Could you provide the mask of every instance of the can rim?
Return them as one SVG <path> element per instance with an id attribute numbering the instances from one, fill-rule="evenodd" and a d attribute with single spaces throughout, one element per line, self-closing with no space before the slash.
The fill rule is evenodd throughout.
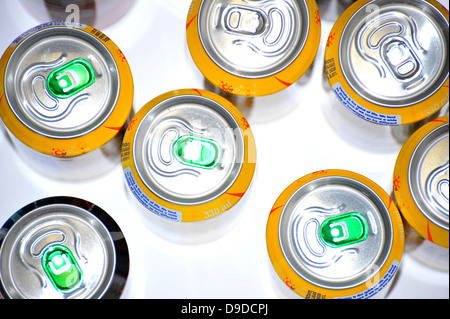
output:
<path id="1" fill-rule="evenodd" d="M 442 84 L 434 90 L 432 94 L 425 98 L 406 106 L 396 107 L 387 107 L 380 103 L 375 103 L 368 100 L 358 94 L 349 83 L 344 75 L 344 71 L 341 63 L 341 59 L 339 55 L 343 34 L 348 22 L 353 15 L 363 7 L 373 0 L 361 0 L 350 5 L 338 19 L 330 31 L 325 50 L 325 61 L 333 60 L 336 68 L 336 73 L 332 76 L 328 75 L 327 81 L 332 88 L 339 84 L 352 101 L 368 112 L 374 112 L 379 115 L 399 117 L 395 123 L 390 123 L 386 125 L 400 125 L 414 123 L 426 118 L 438 111 L 448 102 L 448 94 L 449 76 L 448 72 Z M 445 7 L 435 0 L 425 0 L 429 5 L 435 8 L 438 13 L 446 20 L 448 26 L 449 16 L 449 12 Z M 387 124 L 382 122 L 379 124 Z"/>
<path id="2" fill-rule="evenodd" d="M 303 0 L 308 10 L 308 34 L 303 48 L 296 58 L 287 66 L 282 70 L 266 77 L 256 78 L 250 78 L 237 76 L 225 71 L 214 62 L 209 56 L 203 46 L 199 32 L 199 23 L 198 19 L 199 11 L 203 1 L 193 1 L 186 20 L 186 32 L 188 48 L 191 56 L 197 67 L 206 79 L 215 86 L 228 93 L 250 97 L 267 95 L 275 93 L 287 88 L 295 82 L 306 72 L 313 62 L 318 51 L 320 40 L 321 25 L 320 24 L 320 16 L 316 2 L 312 0 Z"/>
<path id="3" fill-rule="evenodd" d="M 411 160 L 414 153 L 421 141 L 432 132 L 442 126 L 449 125 L 449 116 L 447 115 L 429 122 L 417 130 L 405 143 L 400 151 L 395 164 L 393 178 L 394 194 L 399 208 L 402 214 L 411 226 L 414 229 L 424 238 L 434 243 L 447 248 L 449 247 L 449 230 L 441 227 L 435 223 L 429 220 L 427 216 L 423 213 L 417 205 L 410 187 L 409 182 Z"/>
<path id="4" fill-rule="evenodd" d="M 230 102 L 224 98 L 214 93 L 208 91 L 197 89 L 179 89 L 162 94 L 150 101 L 139 110 L 131 121 L 125 133 L 122 145 L 122 167 L 126 176 L 128 186 L 130 186 L 126 171 L 129 171 L 134 184 L 149 200 L 171 211 L 182 214 L 180 221 L 185 222 L 198 221 L 208 219 L 216 215 L 212 216 L 206 213 L 212 211 L 219 207 L 226 207 L 223 211 L 221 210 L 219 214 L 224 212 L 234 206 L 244 195 L 251 183 L 255 171 L 256 163 L 256 144 L 250 126 L 245 118 L 239 110 Z M 180 95 L 191 95 L 196 97 L 201 96 L 214 101 L 225 108 L 237 122 L 239 129 L 242 133 L 244 138 L 244 159 L 240 171 L 233 184 L 218 197 L 200 204 L 192 205 L 182 205 L 165 200 L 153 192 L 148 188 L 140 177 L 134 159 L 134 152 L 132 147 L 135 142 L 136 130 L 139 124 L 148 112 L 154 107 L 163 101 Z M 154 212 L 148 209 L 149 213 L 154 213 Z"/>
<path id="5" fill-rule="evenodd" d="M 358 295 L 370 289 L 377 283 L 373 281 L 373 276 L 367 280 L 358 285 L 347 288 L 335 289 L 316 285 L 305 279 L 296 272 L 290 265 L 285 258 L 279 240 L 279 225 L 282 212 L 289 199 L 300 187 L 320 178 L 338 176 L 355 180 L 369 188 L 376 194 L 384 204 L 389 214 L 392 230 L 392 237 L 391 250 L 384 260 L 384 264 L 379 266 L 378 270 L 375 275 L 377 279 L 387 275 L 390 271 L 394 276 L 402 257 L 404 244 L 403 226 L 400 215 L 388 194 L 379 186 L 375 183 L 362 175 L 348 171 L 335 169 L 314 172 L 304 176 L 295 181 L 286 188 L 277 199 L 272 208 L 269 215 L 266 230 L 266 242 L 269 256 L 275 270 L 282 281 L 296 293 L 305 298 L 308 291 L 313 291 L 318 293 L 327 298 L 339 298 Z"/>
<path id="6" fill-rule="evenodd" d="M 105 283 L 106 287 L 104 291 L 97 295 L 97 298 L 120 298 L 126 283 L 129 271 L 129 253 L 127 243 L 123 233 L 118 225 L 111 216 L 98 206 L 88 201 L 73 197 L 63 196 L 55 196 L 40 199 L 25 206 L 20 209 L 9 218 L 4 224 L 0 230 L 0 256 L 1 256 L 11 230 L 24 218 L 29 216 L 36 210 L 44 207 L 59 206 L 71 207 L 82 210 L 97 220 L 100 226 L 105 228 L 109 235 L 109 240 L 113 246 L 114 250 L 114 262 L 113 269 L 109 277 Z M 0 294 L 7 298 L 11 298 L 10 294 L 4 286 L 2 278 L 0 278 Z"/>
<path id="7" fill-rule="evenodd" d="M 16 138 L 29 147 L 36 150 L 41 153 L 58 157 L 73 158 L 101 147 L 109 141 L 120 132 L 126 123 L 132 108 L 133 94 L 134 88 L 131 70 L 125 57 L 116 44 L 102 33 L 93 27 L 62 22 L 52 22 L 37 26 L 29 31 L 25 32 L 7 48 L 0 60 L 0 114 L 9 132 L 13 134 Z M 120 84 L 117 95 L 116 104 L 112 107 L 109 115 L 102 124 L 88 133 L 81 136 L 65 139 L 54 138 L 37 133 L 28 127 L 19 120 L 15 114 L 6 97 L 5 86 L 5 79 L 7 66 L 10 59 L 16 48 L 24 41 L 38 32 L 42 32 L 54 28 L 70 28 L 85 33 L 96 41 L 110 53 L 117 67 Z"/>

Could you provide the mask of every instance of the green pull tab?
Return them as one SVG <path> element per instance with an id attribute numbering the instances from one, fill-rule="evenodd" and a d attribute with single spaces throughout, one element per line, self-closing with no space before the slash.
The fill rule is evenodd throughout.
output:
<path id="1" fill-rule="evenodd" d="M 355 212 L 344 214 L 326 219 L 321 225 L 319 231 L 321 239 L 328 245 L 332 247 L 340 247 L 363 241 L 368 238 L 369 227 L 366 219 L 362 214 Z"/>
<path id="2" fill-rule="evenodd" d="M 63 293 L 68 293 L 79 287 L 83 281 L 83 273 L 71 251 L 67 247 L 60 245 L 54 245 L 48 248 L 47 248 L 43 255 L 42 262 L 43 268 L 56 290 Z"/>
<path id="3" fill-rule="evenodd" d="M 87 88 L 95 82 L 95 72 L 89 62 L 81 58 L 78 58 L 56 69 L 50 73 L 47 79 L 47 87 L 50 93 L 57 98 L 61 98 L 63 99 L 68 98 Z"/>
<path id="4" fill-rule="evenodd" d="M 219 163 L 221 156 L 221 149 L 219 145 L 216 141 L 189 135 L 185 135 L 178 138 L 173 144 L 173 152 L 176 159 L 182 164 L 197 167 L 208 169 L 213 169 Z"/>

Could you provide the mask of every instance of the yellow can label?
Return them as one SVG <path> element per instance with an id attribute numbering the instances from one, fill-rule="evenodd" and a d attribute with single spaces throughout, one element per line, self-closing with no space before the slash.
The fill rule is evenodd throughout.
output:
<path id="1" fill-rule="evenodd" d="M 443 247 L 449 248 L 449 230 L 441 227 L 428 219 L 418 206 L 414 198 L 410 183 L 414 183 L 410 178 L 410 173 L 411 159 L 419 144 L 429 133 L 441 126 L 449 123 L 449 116 L 444 116 L 429 122 L 416 131 L 406 142 L 398 155 L 394 170 L 393 181 L 394 194 L 399 208 L 402 214 L 414 230 L 424 238 Z M 448 150 L 447 152 L 447 162 L 448 160 Z M 448 186 L 448 178 L 446 183 Z"/>
<path id="2" fill-rule="evenodd" d="M 306 0 L 309 25 L 303 27 L 308 29 L 308 35 L 302 50 L 294 60 L 285 68 L 269 76 L 257 78 L 253 78 L 235 75 L 228 72 L 216 64 L 206 51 L 201 41 L 199 32 L 198 19 L 200 7 L 202 6 L 203 0 L 194 0 L 191 4 L 186 22 L 187 43 L 189 48 L 190 53 L 195 63 L 207 80 L 222 90 L 229 93 L 241 96 L 251 97 L 267 95 L 283 90 L 291 85 L 301 77 L 308 69 L 311 65 L 317 53 L 320 41 L 321 25 L 319 10 L 315 1 Z"/>
<path id="3" fill-rule="evenodd" d="M 5 51 L 0 61 L 0 111 L 0 115 L 9 131 L 19 140 L 29 147 L 41 153 L 57 157 L 72 158 L 92 151 L 102 146 L 115 137 L 124 127 L 128 119 L 132 106 L 134 90 L 131 70 L 123 53 L 111 39 L 99 30 L 86 25 L 64 22 L 49 22 L 35 27 L 19 36 Z M 46 136 L 31 129 L 17 117 L 5 94 L 5 85 L 3 81 L 9 60 L 19 45 L 28 38 L 38 32 L 44 32 L 53 28 L 61 28 L 74 29 L 96 39 L 99 45 L 103 45 L 112 56 L 117 67 L 120 81 L 119 90 L 115 105 L 111 106 L 111 112 L 104 122 L 96 128 L 79 136 L 71 138 L 58 138 Z M 63 98 L 76 94 L 79 90 L 92 84 L 93 79 L 87 78 L 77 87 L 73 86 L 68 77 L 60 77 L 70 68 L 80 73 L 84 72 L 85 76 L 95 76 L 86 61 L 78 59 L 60 69 L 60 74 L 54 73 L 54 78 L 60 78 L 68 88 L 58 88 L 58 90 L 67 89 L 65 93 L 61 90 L 59 97 Z M 54 83 L 58 84 L 55 79 Z"/>
<path id="4" fill-rule="evenodd" d="M 210 219 L 225 212 L 233 206 L 243 197 L 251 182 L 254 174 L 256 163 L 256 147 L 253 135 L 248 122 L 238 109 L 227 100 L 211 92 L 195 89 L 182 89 L 163 94 L 155 98 L 141 108 L 133 118 L 126 130 L 122 146 L 122 164 L 126 181 L 131 191 L 136 197 L 142 205 L 158 215 L 175 221 L 188 222 Z M 156 194 L 149 188 L 141 178 L 137 170 L 137 166 L 134 160 L 134 145 L 137 129 L 142 121 L 149 111 L 160 103 L 169 99 L 179 96 L 185 96 L 192 95 L 201 96 L 212 100 L 218 103 L 222 106 L 232 115 L 244 137 L 244 158 L 240 172 L 231 186 L 221 195 L 213 199 L 200 204 L 192 205 L 183 205 L 167 201 Z"/>
<path id="5" fill-rule="evenodd" d="M 403 252 L 404 244 L 404 230 L 401 216 L 397 208 L 391 198 L 377 184 L 363 176 L 352 172 L 341 170 L 323 170 L 311 173 L 297 180 L 287 187 L 277 199 L 274 204 L 269 214 L 266 231 L 266 241 L 269 256 L 273 266 L 281 280 L 294 292 L 304 298 L 313 299 L 350 298 L 369 298 L 375 295 L 391 282 L 400 264 Z M 393 239 L 391 246 L 391 250 L 383 265 L 379 268 L 377 273 L 365 282 L 353 287 L 338 289 L 329 288 L 317 285 L 301 276 L 293 269 L 286 259 L 280 243 L 280 220 L 285 206 L 294 193 L 301 187 L 317 179 L 334 176 L 346 177 L 359 182 L 367 186 L 378 195 L 388 209 L 392 225 Z"/>

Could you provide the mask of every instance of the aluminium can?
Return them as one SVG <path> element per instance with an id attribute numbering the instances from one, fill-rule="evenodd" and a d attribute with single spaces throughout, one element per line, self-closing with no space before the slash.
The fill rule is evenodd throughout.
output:
<path id="1" fill-rule="evenodd" d="M 274 204 L 268 218 L 266 233 L 267 247 L 270 259 L 275 270 L 282 281 L 299 296 L 309 299 L 348 298 L 374 298 L 385 297 L 400 265 L 404 247 L 404 231 L 401 217 L 394 203 L 384 190 L 368 178 L 353 172 L 338 170 L 324 170 L 309 174 L 297 180 L 284 190 Z"/>
<path id="2" fill-rule="evenodd" d="M 403 146 L 397 158 L 394 171 L 393 185 L 396 202 L 401 212 L 411 229 L 407 234 L 407 247 L 412 255 L 418 257 L 417 259 L 436 268 L 449 269 L 449 172 L 449 116 L 444 116 L 429 122 L 414 133 Z"/>
<path id="3" fill-rule="evenodd" d="M 436 1 L 400 0 L 377 0 L 373 1 L 363 0 L 354 3 L 338 18 L 329 35 L 325 51 L 325 76 L 331 88 L 344 106 L 355 114 L 371 123 L 392 126 L 412 124 L 431 117 L 438 113 L 440 109 L 448 105 L 449 95 L 448 86 L 449 56 L 448 52 L 449 42 L 449 14 L 447 9 Z"/>
<path id="4" fill-rule="evenodd" d="M 267 95 L 284 90 L 298 80 L 309 68 L 313 62 L 318 50 L 321 30 L 320 17 L 316 2 L 312 0 L 279 0 L 257 1 L 229 0 L 215 0 L 211 1 L 193 0 L 187 16 L 186 27 L 187 42 L 191 57 L 204 77 L 214 86 L 220 88 L 223 92 L 239 96 L 250 97 L 255 97 Z"/>
<path id="5" fill-rule="evenodd" d="M 85 200 L 71 197 L 51 197 L 38 200 L 22 208 L 9 218 L 0 230 L 0 296 L 9 299 L 76 299 L 99 298 L 119 298 L 125 286 L 129 270 L 129 255 L 126 241 L 121 230 L 114 220 L 101 208 Z"/>
<path id="6" fill-rule="evenodd" d="M 100 31 L 86 25 L 63 22 L 49 22 L 35 27 L 27 31 L 14 40 L 4 53 L 0 61 L 0 115 L 17 150 L 29 164 L 47 175 L 64 179 L 76 179 L 89 177 L 109 169 L 120 161 L 120 145 L 122 134 L 132 108 L 133 96 L 133 81 L 128 63 L 123 54 L 110 38 Z"/>
<path id="7" fill-rule="evenodd" d="M 197 89 L 183 89 L 165 93 L 153 99 L 140 109 L 131 121 L 125 134 L 122 147 L 122 163 L 126 182 L 130 190 L 145 209 L 149 216 L 155 214 L 165 220 L 181 222 L 191 222 L 215 219 L 233 206 L 243 197 L 249 186 L 254 174 L 256 163 L 256 148 L 254 138 L 248 122 L 238 109 L 225 99 L 211 92 Z"/>

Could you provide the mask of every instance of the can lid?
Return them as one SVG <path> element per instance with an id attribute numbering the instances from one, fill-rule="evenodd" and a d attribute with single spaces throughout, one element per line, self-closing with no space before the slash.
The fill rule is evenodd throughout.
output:
<path id="1" fill-rule="evenodd" d="M 12 134 L 26 145 L 43 153 L 53 155 L 64 154 L 68 157 L 76 156 L 93 150 L 103 145 L 115 136 L 125 123 L 131 110 L 133 85 L 129 67 L 121 52 L 110 39 L 103 41 L 97 36 L 97 30 L 87 26 L 60 25 L 56 23 L 34 28 L 6 50 L 3 56 L 0 70 L 2 95 L 0 114 Z M 56 153 L 55 150 L 66 151 Z"/>
<path id="2" fill-rule="evenodd" d="M 304 46 L 308 33 L 308 21 L 307 8 L 303 1 L 267 1 L 260 3 L 241 3 L 234 1 L 216 0 L 212 1 L 203 1 L 199 11 L 199 34 L 204 48 L 213 61 L 227 72 L 241 77 L 254 78 L 265 77 L 277 73 L 289 65 L 298 55 Z"/>
<path id="3" fill-rule="evenodd" d="M 448 11 L 442 8 L 436 1 L 402 0 L 377 0 L 373 1 L 359 1 L 349 7 L 337 21 L 330 34 L 325 61 L 335 60 L 336 71 L 327 74 L 332 88 L 339 83 L 354 102 L 363 108 L 385 115 L 397 115 L 401 117 L 394 124 L 406 124 L 422 120 L 445 105 L 443 101 L 448 93 L 449 48 L 449 32 Z M 368 114 L 354 111 L 368 119 Z M 429 110 L 430 106 L 435 106 L 433 110 Z M 344 102 L 351 109 L 351 104 Z"/>
<path id="4" fill-rule="evenodd" d="M 401 211 L 411 226 L 423 237 L 444 247 L 448 247 L 449 241 L 448 237 L 449 225 L 449 131 L 448 115 L 426 124 L 413 134 L 405 144 L 399 154 L 394 171 L 394 191 Z"/>
<path id="5" fill-rule="evenodd" d="M 317 52 L 320 35 L 320 18 L 316 3 L 312 1 L 295 0 L 246 1 L 215 0 L 194 2 L 188 17 L 187 30 L 187 38 L 190 51 L 194 61 L 206 78 L 219 87 L 228 87 L 227 91 L 234 94 L 249 96 L 267 95 L 282 90 L 300 78 L 311 64 Z M 302 58 L 302 65 L 297 61 Z"/>
<path id="6" fill-rule="evenodd" d="M 330 297 L 343 297 L 357 295 L 375 285 L 371 295 L 382 289 L 386 283 L 390 281 L 395 271 L 385 278 L 387 269 L 398 267 L 403 251 L 403 242 L 400 237 L 401 219 L 389 197 L 381 188 L 369 180 L 355 173 L 337 170 L 328 170 L 311 174 L 300 179 L 287 188 L 278 198 L 270 215 L 267 227 L 267 243 L 270 257 L 274 266 L 281 278 L 288 277 L 291 283 L 295 282 L 297 287 L 296 292 L 302 295 L 309 289 Z"/>
<path id="7" fill-rule="evenodd" d="M 245 193 L 252 179 L 256 163 L 254 139 L 249 125 L 241 113 L 229 101 L 218 95 L 207 91 L 194 89 L 185 89 L 165 93 L 155 98 L 145 105 L 132 119 L 123 140 L 122 151 L 122 163 L 129 187 L 144 206 L 154 213 L 167 217 L 166 212 L 170 212 L 170 217 L 179 221 L 193 221 L 205 219 L 218 215 L 232 207 Z"/>
<path id="8" fill-rule="evenodd" d="M 198 95 L 180 95 L 169 100 L 163 101 L 150 110 L 141 122 L 137 129 L 134 145 L 134 160 L 140 177 L 144 182 L 154 193 L 170 202 L 185 205 L 196 205 L 213 199 L 224 193 L 234 182 L 240 172 L 244 158 L 244 137 L 236 121 L 229 112 L 216 102 Z"/>
<path id="9" fill-rule="evenodd" d="M 26 206 L 14 214 L 0 229 L 0 290 L 5 297 L 15 299 L 33 299 L 44 298 L 48 299 L 87 298 L 119 298 L 127 279 L 129 263 L 128 250 L 125 239 L 118 225 L 102 209 L 84 200 L 67 197 L 52 197 L 39 200 Z"/>

